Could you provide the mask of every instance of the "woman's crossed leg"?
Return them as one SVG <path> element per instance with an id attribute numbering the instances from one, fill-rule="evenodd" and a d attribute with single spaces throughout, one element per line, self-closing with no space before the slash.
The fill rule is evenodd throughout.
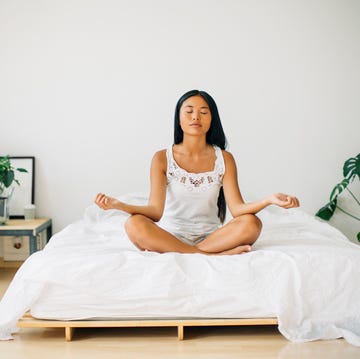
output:
<path id="1" fill-rule="evenodd" d="M 142 215 L 132 215 L 125 224 L 125 228 L 129 238 L 139 249 L 153 251 L 161 253 L 169 252 L 190 253 L 200 253 L 210 255 L 222 255 L 239 254 L 251 251 L 251 246 L 257 239 L 261 231 L 262 225 L 260 220 L 254 215 L 250 214 L 246 214 L 235 218 L 209 235 L 201 242 L 194 246 L 184 243 L 173 235 L 160 227 L 150 219 Z"/>

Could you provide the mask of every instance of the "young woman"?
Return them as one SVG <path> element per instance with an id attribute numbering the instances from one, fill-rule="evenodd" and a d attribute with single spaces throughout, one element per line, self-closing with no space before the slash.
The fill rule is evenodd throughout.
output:
<path id="1" fill-rule="evenodd" d="M 286 194 L 276 193 L 258 202 L 244 203 L 238 184 L 235 160 L 229 152 L 225 151 L 226 141 L 216 104 L 212 97 L 204 91 L 193 90 L 184 94 L 179 100 L 175 108 L 174 143 L 170 148 L 159 151 L 153 157 L 151 165 L 151 189 L 148 204 L 143 206 L 131 205 L 100 193 L 95 197 L 95 203 L 104 210 L 115 209 L 127 212 L 131 215 L 124 226 L 129 238 L 139 249 L 160 252 L 200 253 L 213 255 L 238 254 L 251 251 L 251 246 L 257 239 L 263 226 L 255 214 L 271 204 L 286 208 L 299 207 L 299 202 L 297 198 Z M 233 219 L 223 225 L 227 203 Z"/>

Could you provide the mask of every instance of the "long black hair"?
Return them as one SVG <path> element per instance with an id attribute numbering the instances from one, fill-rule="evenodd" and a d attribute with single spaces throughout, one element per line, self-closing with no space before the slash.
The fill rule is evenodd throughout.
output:
<path id="1" fill-rule="evenodd" d="M 223 150 L 226 150 L 227 143 L 225 135 L 220 119 L 219 113 L 216 104 L 214 100 L 209 94 L 204 91 L 196 90 L 191 90 L 182 95 L 176 104 L 174 122 L 174 144 L 180 144 L 183 140 L 183 131 L 180 125 L 180 110 L 183 103 L 189 98 L 195 96 L 201 96 L 205 100 L 209 107 L 211 115 L 211 122 L 210 127 L 206 135 L 206 142 L 211 145 L 215 145 L 219 147 Z M 224 222 L 226 214 L 226 203 L 224 194 L 222 186 L 219 192 L 218 202 L 217 200 L 218 210 L 218 216 L 222 224 Z"/>

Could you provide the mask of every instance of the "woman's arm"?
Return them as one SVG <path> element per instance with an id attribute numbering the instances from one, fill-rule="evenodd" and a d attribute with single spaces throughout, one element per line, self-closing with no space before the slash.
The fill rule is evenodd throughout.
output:
<path id="1" fill-rule="evenodd" d="M 137 214 L 143 215 L 154 221 L 159 221 L 162 216 L 165 204 L 167 180 L 166 177 L 167 163 L 166 154 L 166 150 L 163 150 L 156 153 L 153 157 L 151 165 L 150 175 L 151 187 L 149 200 L 148 204 L 143 206 L 127 204 L 114 198 L 101 193 L 96 195 L 95 202 L 99 207 L 105 210 L 114 209 L 124 211 L 132 215 Z"/>
<path id="2" fill-rule="evenodd" d="M 246 214 L 255 214 L 257 213 L 266 207 L 273 204 L 285 208 L 299 207 L 299 202 L 297 198 L 286 194 L 278 193 L 274 194 L 263 200 L 249 203 L 244 203 L 239 187 L 238 183 L 236 163 L 233 157 L 229 152 L 223 151 L 225 166 L 225 172 L 223 180 L 223 186 L 225 198 L 230 211 L 233 217 L 235 217 Z"/>

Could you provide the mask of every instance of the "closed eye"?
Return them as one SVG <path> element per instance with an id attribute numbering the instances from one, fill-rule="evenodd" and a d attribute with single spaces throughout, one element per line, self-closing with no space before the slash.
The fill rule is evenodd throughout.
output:
<path id="1" fill-rule="evenodd" d="M 206 115 L 204 114 L 208 114 L 208 112 L 200 112 L 200 113 Z M 194 112 L 192 111 L 186 111 L 186 113 L 190 113 L 189 114 Z"/>

